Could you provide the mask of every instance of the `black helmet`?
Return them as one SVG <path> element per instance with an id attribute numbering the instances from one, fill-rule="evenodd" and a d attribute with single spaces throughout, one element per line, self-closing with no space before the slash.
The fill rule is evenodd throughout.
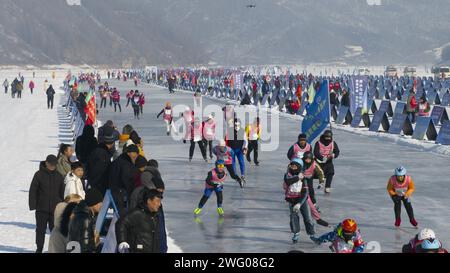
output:
<path id="1" fill-rule="evenodd" d="M 313 160 L 314 157 L 312 152 L 310 151 L 308 151 L 304 153 L 303 156 L 303 160 L 308 159 L 308 158 L 312 160 Z"/>
<path id="2" fill-rule="evenodd" d="M 332 138 L 333 136 L 333 134 L 331 130 L 326 130 L 323 134 L 324 137 L 328 137 Z"/>

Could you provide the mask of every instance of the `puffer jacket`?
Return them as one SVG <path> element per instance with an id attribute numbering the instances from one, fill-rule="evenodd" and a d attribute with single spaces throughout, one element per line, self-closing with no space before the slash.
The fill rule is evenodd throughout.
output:
<path id="1" fill-rule="evenodd" d="M 53 213 L 55 209 L 57 204 L 63 201 L 64 187 L 64 179 L 62 175 L 56 171 L 51 171 L 46 168 L 45 161 L 40 162 L 39 171 L 36 172 L 33 178 L 29 191 L 29 206 L 30 210 L 35 210 L 40 212 Z"/>

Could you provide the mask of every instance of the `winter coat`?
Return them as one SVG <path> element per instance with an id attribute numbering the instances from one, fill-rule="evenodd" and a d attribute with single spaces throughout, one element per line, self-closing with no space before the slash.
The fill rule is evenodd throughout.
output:
<path id="1" fill-rule="evenodd" d="M 326 163 L 319 163 L 323 171 L 325 176 L 330 175 L 334 175 L 334 170 L 333 159 L 329 159 Z M 320 147 L 319 142 L 318 140 L 315 144 L 313 152 L 315 157 L 318 161 L 322 161 L 323 159 L 322 155 L 320 153 Z M 335 143 L 333 143 L 334 149 L 333 147 L 333 152 L 335 155 L 334 159 L 335 158 L 339 157 L 340 152 L 339 148 L 336 142 L 332 141 Z M 322 135 L 319 140 L 323 143 L 324 142 L 323 137 Z"/>
<path id="2" fill-rule="evenodd" d="M 139 94 L 135 94 L 131 99 L 131 103 L 133 107 L 137 107 L 139 106 L 140 96 Z"/>
<path id="3" fill-rule="evenodd" d="M 157 168 L 150 166 L 146 166 L 144 172 L 140 174 L 140 180 L 143 184 L 137 186 L 133 191 L 130 198 L 129 204 L 129 208 L 132 209 L 137 208 L 141 199 L 142 201 L 143 195 L 143 191 L 145 188 L 150 189 L 157 189 L 157 187 L 164 187 L 164 182 L 163 182 L 159 171 Z"/>
<path id="4" fill-rule="evenodd" d="M 61 154 L 58 159 L 58 163 L 57 164 L 56 169 L 64 178 L 71 170 L 71 163 L 67 157 Z"/>
<path id="5" fill-rule="evenodd" d="M 69 172 L 66 176 L 64 182 L 65 185 L 64 196 L 65 197 L 71 194 L 77 194 L 81 196 L 84 201 L 85 197 L 85 193 L 84 190 L 83 183 L 80 178 L 71 172 Z"/>
<path id="6" fill-rule="evenodd" d="M 76 143 L 75 152 L 76 150 L 76 155 L 79 161 L 85 164 L 87 161 L 88 157 L 90 154 L 97 146 L 98 145 L 97 140 L 94 135 L 95 134 L 94 129 L 91 125 L 86 125 L 83 130 L 83 131 L 82 135 L 77 138 Z"/>
<path id="7" fill-rule="evenodd" d="M 33 81 L 30 81 L 29 83 L 29 87 L 30 89 L 34 89 L 35 85 Z"/>
<path id="8" fill-rule="evenodd" d="M 51 171 L 46 168 L 45 161 L 40 162 L 39 171 L 36 172 L 31 183 L 29 191 L 29 206 L 30 210 L 35 210 L 39 212 L 53 213 L 57 204 L 63 200 L 64 188 L 64 179 L 62 175 L 56 171 Z"/>
<path id="9" fill-rule="evenodd" d="M 106 191 L 108 183 L 109 168 L 111 164 L 111 159 L 113 155 L 113 151 L 108 149 L 108 148 L 104 143 L 100 143 L 96 149 L 89 155 L 86 166 L 86 173 L 88 180 L 89 185 L 99 190 L 104 194 Z"/>
<path id="10" fill-rule="evenodd" d="M 51 253 L 65 253 L 66 247 L 68 241 L 66 237 L 61 234 L 60 227 L 63 213 L 68 204 L 64 202 L 60 202 L 62 203 L 58 203 L 55 209 L 54 214 L 54 227 L 51 233 L 49 240 L 48 252 Z"/>
<path id="11" fill-rule="evenodd" d="M 81 248 L 81 253 L 95 253 L 97 248 L 95 242 L 95 225 L 96 221 L 95 217 L 90 209 L 87 205 L 85 201 L 81 201 L 74 209 L 74 217 L 70 220 L 69 227 L 68 241 L 75 241 L 79 243 Z"/>
<path id="12" fill-rule="evenodd" d="M 118 245 L 123 242 L 127 242 L 130 246 L 130 253 L 160 253 L 161 251 L 160 237 L 161 233 L 160 226 L 160 211 L 156 212 L 150 212 L 144 204 L 141 204 L 138 208 L 132 210 L 124 217 L 119 219 L 116 225 L 116 237 Z"/>
<path id="13" fill-rule="evenodd" d="M 109 173 L 109 187 L 113 193 L 120 193 L 121 195 L 126 194 L 127 197 L 130 197 L 132 192 L 134 189 L 134 183 L 135 177 L 138 171 L 138 170 L 132 162 L 129 156 L 125 152 L 125 154 L 120 155 L 117 159 L 112 162 Z"/>
<path id="14" fill-rule="evenodd" d="M 407 99 L 406 110 L 408 112 L 416 112 L 417 104 L 416 97 L 414 92 L 410 92 Z"/>
<path id="15" fill-rule="evenodd" d="M 119 102 L 120 100 L 120 93 L 117 91 L 113 91 L 111 95 L 113 102 Z"/>
<path id="16" fill-rule="evenodd" d="M 142 93 L 139 97 L 139 101 L 138 102 L 139 106 L 143 106 L 145 103 L 145 97 Z"/>
<path id="17" fill-rule="evenodd" d="M 343 106 L 350 107 L 350 99 L 348 91 L 347 93 L 342 96 L 341 101 L 341 105 Z"/>
<path id="18" fill-rule="evenodd" d="M 47 88 L 46 93 L 47 97 L 53 97 L 55 94 L 56 93 L 52 86 L 51 86 Z"/>

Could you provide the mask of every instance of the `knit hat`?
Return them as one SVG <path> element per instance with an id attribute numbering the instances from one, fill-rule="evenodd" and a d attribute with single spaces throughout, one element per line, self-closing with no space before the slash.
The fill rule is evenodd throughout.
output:
<path id="1" fill-rule="evenodd" d="M 126 152 L 129 153 L 133 152 L 138 153 L 139 153 L 139 150 L 137 146 L 133 144 L 126 146 Z"/>
<path id="2" fill-rule="evenodd" d="M 115 142 L 114 137 L 113 135 L 105 135 L 104 138 L 104 143 L 107 144 L 113 144 Z"/>
<path id="3" fill-rule="evenodd" d="M 140 155 L 139 155 L 136 160 L 135 162 L 135 166 L 138 168 L 146 167 L 147 163 L 147 162 L 146 158 Z"/>
<path id="4" fill-rule="evenodd" d="M 307 140 L 307 138 L 306 134 L 302 133 L 300 135 L 299 133 L 298 140 Z"/>
<path id="5" fill-rule="evenodd" d="M 144 188 L 143 197 L 143 201 L 146 202 L 147 202 L 148 199 L 153 199 L 155 197 L 159 197 L 161 200 L 163 197 L 162 193 L 155 189 L 150 189 Z"/>
<path id="6" fill-rule="evenodd" d="M 103 198 L 102 193 L 97 190 L 93 188 L 91 188 L 86 192 L 85 199 L 87 206 L 91 207 L 103 201 Z"/>

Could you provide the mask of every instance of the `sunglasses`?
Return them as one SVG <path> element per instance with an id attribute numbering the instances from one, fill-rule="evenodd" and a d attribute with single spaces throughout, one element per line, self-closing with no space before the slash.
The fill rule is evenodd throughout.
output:
<path id="1" fill-rule="evenodd" d="M 218 163 L 217 168 L 224 168 L 224 164 L 219 164 Z"/>

